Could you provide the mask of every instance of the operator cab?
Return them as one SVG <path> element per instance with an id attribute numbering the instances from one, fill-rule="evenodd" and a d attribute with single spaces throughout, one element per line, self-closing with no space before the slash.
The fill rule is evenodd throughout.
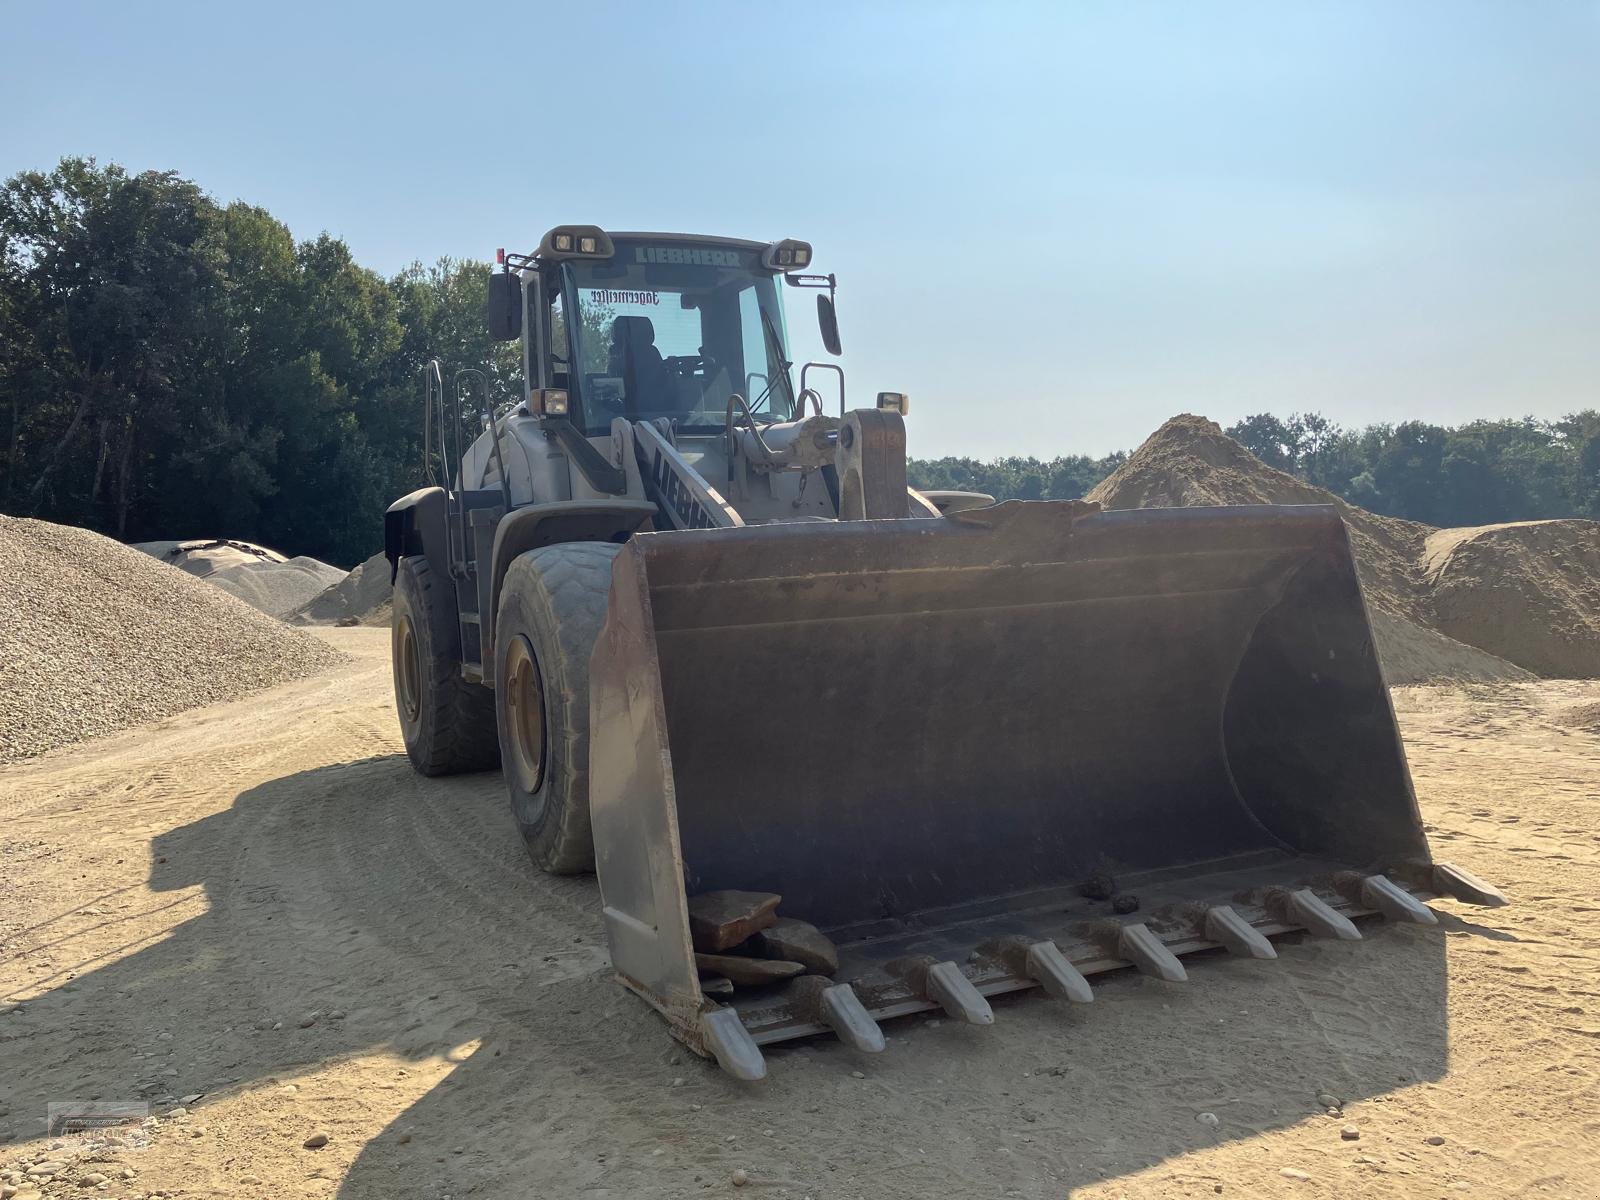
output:
<path id="1" fill-rule="evenodd" d="M 469 450 L 463 476 L 472 487 L 501 487 L 506 509 L 542 501 L 586 501 L 643 493 L 673 528 L 863 516 L 856 482 L 864 453 L 874 460 L 867 473 L 889 479 L 880 515 L 902 515 L 904 484 L 903 396 L 884 393 L 893 403 L 894 431 L 857 444 L 845 411 L 844 371 L 834 363 L 806 363 L 796 381 L 788 354 L 782 285 L 815 289 L 822 342 L 832 356 L 840 354 L 832 275 L 807 274 L 813 256 L 809 243 L 788 239 L 768 243 L 680 234 L 608 233 L 594 226 L 560 226 L 547 233 L 535 255 L 499 254 L 502 271 L 491 278 L 489 325 L 496 340 L 523 339 L 526 398 L 504 426 L 496 425 Z M 828 373 L 837 384 L 837 409 L 806 383 L 809 372 Z"/>
<path id="2" fill-rule="evenodd" d="M 786 352 L 786 331 L 779 279 L 783 271 L 766 265 L 771 245 L 678 235 L 612 234 L 609 257 L 577 255 L 558 259 L 543 271 L 553 386 L 568 391 L 570 419 L 590 437 L 605 435 L 615 417 L 641 422 L 667 417 L 683 435 L 720 434 L 726 429 L 730 399 L 737 393 L 760 421 L 788 420 L 795 411 L 795 389 Z M 789 242 L 789 268 L 810 263 L 810 247 Z"/>

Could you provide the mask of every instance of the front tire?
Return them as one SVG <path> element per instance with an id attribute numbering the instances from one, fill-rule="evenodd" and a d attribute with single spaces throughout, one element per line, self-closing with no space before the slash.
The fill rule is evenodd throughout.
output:
<path id="1" fill-rule="evenodd" d="M 519 556 L 508 568 L 502 587 L 495 629 L 495 703 L 504 772 L 514 814 L 531 859 L 553 875 L 592 872 L 594 860 L 588 796 L 589 660 L 606 613 L 613 561 L 622 547 L 612 543 L 578 542 L 543 547 Z"/>
<path id="2" fill-rule="evenodd" d="M 487 688 L 461 678 L 457 608 L 448 582 L 434 575 L 425 558 L 405 556 L 398 562 L 391 621 L 391 644 L 396 706 L 407 755 L 415 769 L 426 777 L 492 769 L 499 763 L 493 696 Z"/>

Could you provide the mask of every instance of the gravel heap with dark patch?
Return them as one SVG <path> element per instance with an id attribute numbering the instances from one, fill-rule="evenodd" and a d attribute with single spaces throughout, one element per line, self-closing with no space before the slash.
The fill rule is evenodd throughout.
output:
<path id="1" fill-rule="evenodd" d="M 1449 679 L 1486 681 L 1528 678 L 1528 671 L 1549 677 L 1600 677 L 1600 524 L 1587 521 L 1547 521 L 1447 530 L 1369 512 L 1259 460 L 1207 418 L 1185 414 L 1170 419 L 1086 498 L 1108 509 L 1254 504 L 1331 504 L 1339 510 L 1349 531 L 1357 571 L 1373 616 L 1375 642 L 1391 685 Z"/>
<path id="2" fill-rule="evenodd" d="M 0 515 L 0 762 L 11 762 L 199 706 L 235 699 L 260 689 L 316 673 L 344 659 L 340 653 L 316 637 L 294 630 L 216 587 L 131 548 L 87 530 Z"/>

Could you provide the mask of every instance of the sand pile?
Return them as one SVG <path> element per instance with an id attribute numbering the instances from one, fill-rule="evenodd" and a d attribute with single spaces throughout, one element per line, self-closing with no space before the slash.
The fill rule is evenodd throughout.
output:
<path id="1" fill-rule="evenodd" d="M 1440 530 L 1427 536 L 1422 563 L 1432 602 L 1435 627 L 1449 635 L 1483 648 L 1547 677 L 1600 677 L 1600 523 L 1578 520 L 1548 520 Z"/>
<path id="2" fill-rule="evenodd" d="M 166 567 L 152 557 L 87 530 L 0 516 L 0 705 L 0 762 L 13 761 L 202 705 L 236 698 L 266 686 L 315 673 L 343 658 L 323 642 L 279 623 L 205 582 Z"/>
<path id="3" fill-rule="evenodd" d="M 1482 649 L 1463 643 L 1402 616 L 1369 605 L 1373 637 L 1386 680 L 1392 687 L 1447 681 L 1495 682 L 1500 681 L 1529 681 L 1537 678 L 1533 673 Z"/>
<path id="4" fill-rule="evenodd" d="M 1349 528 L 1361 582 L 1370 603 L 1423 625 L 1431 623 L 1425 606 L 1418 603 L 1422 587 L 1418 561 L 1431 526 L 1373 514 L 1260 461 L 1208 419 L 1187 414 L 1171 418 L 1120 467 L 1085 497 L 1109 509 L 1250 504 L 1335 504 Z"/>
<path id="5" fill-rule="evenodd" d="M 392 591 L 390 563 L 384 554 L 380 552 L 362 563 L 290 614 L 289 619 L 292 624 L 345 624 L 386 625 L 389 620 Z"/>
<path id="6" fill-rule="evenodd" d="M 1207 419 L 1185 414 L 1166 422 L 1126 463 L 1087 495 L 1107 509 L 1230 504 L 1331 504 L 1339 509 L 1349 529 L 1359 575 L 1374 617 L 1374 637 L 1391 684 L 1444 679 L 1497 680 L 1528 677 L 1528 671 L 1555 677 L 1600 677 L 1600 524 L 1582 521 L 1548 521 L 1447 531 L 1369 512 L 1261 462 Z"/>
<path id="7" fill-rule="evenodd" d="M 197 539 L 193 540 L 138 543 L 134 547 L 226 591 L 265 613 L 284 618 L 344 576 L 345 571 L 305 555 L 288 559 L 279 552 L 251 543 L 228 539 Z"/>
<path id="8" fill-rule="evenodd" d="M 1600 702 L 1585 702 L 1563 708 L 1554 714 L 1556 722 L 1560 726 L 1588 733 L 1600 735 Z"/>

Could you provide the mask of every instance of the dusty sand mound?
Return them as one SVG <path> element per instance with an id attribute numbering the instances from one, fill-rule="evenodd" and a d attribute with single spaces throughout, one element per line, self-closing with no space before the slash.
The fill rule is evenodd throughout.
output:
<path id="1" fill-rule="evenodd" d="M 1479 646 L 1544 676 L 1600 678 L 1600 523 L 1577 520 L 1548 520 L 1435 531 L 1427 537 L 1422 561 L 1432 601 L 1435 626 L 1450 636 Z"/>
<path id="2" fill-rule="evenodd" d="M 1421 584 L 1417 562 L 1430 526 L 1370 513 L 1347 503 L 1335 495 L 1261 462 L 1206 418 L 1183 413 L 1165 423 L 1118 469 L 1085 497 L 1107 508 L 1129 508 L 1253 504 L 1333 504 L 1342 514 L 1350 531 L 1361 581 L 1371 604 L 1427 625 L 1426 607 L 1418 602 Z"/>
<path id="3" fill-rule="evenodd" d="M 1591 733 L 1600 734 L 1600 701 L 1575 705 L 1559 710 L 1555 715 L 1557 723 L 1564 727 Z"/>
<path id="4" fill-rule="evenodd" d="M 1391 684 L 1444 679 L 1494 680 L 1527 677 L 1519 668 L 1554 677 L 1600 676 L 1600 524 L 1582 521 L 1550 521 L 1443 531 L 1422 524 L 1373 514 L 1260 461 L 1205 418 L 1184 414 L 1169 420 L 1117 470 L 1086 497 L 1109 509 L 1231 504 L 1332 504 L 1341 512 L 1350 533 L 1358 573 L 1374 615 L 1375 637 Z"/>
<path id="5" fill-rule="evenodd" d="M 367 560 L 292 613 L 288 619 L 294 624 L 387 624 L 392 591 L 390 563 L 381 551 Z"/>
<path id="6" fill-rule="evenodd" d="M 207 583 L 165 566 L 152 557 L 86 530 L 0 516 L 0 696 L 0 762 L 13 761 L 205 704 L 232 699 L 273 684 L 311 674 L 342 658 L 323 642 L 286 627 Z"/>
<path id="7" fill-rule="evenodd" d="M 1373 635 L 1386 680 L 1392 687 L 1449 681 L 1484 682 L 1502 680 L 1533 680 L 1535 676 L 1531 672 L 1485 651 L 1463 643 L 1397 615 L 1372 606 L 1370 610 Z"/>

